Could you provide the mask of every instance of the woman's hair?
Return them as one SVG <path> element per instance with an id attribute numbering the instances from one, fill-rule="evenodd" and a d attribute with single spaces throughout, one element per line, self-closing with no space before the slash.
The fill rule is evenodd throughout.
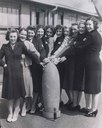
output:
<path id="1" fill-rule="evenodd" d="M 72 36 L 73 34 L 72 30 L 72 26 L 78 26 L 78 23 L 72 23 L 70 29 L 69 27 L 70 34 L 68 35 Z"/>
<path id="2" fill-rule="evenodd" d="M 20 34 L 23 30 L 27 32 L 27 29 L 25 28 L 20 28 L 19 31 Z"/>
<path id="3" fill-rule="evenodd" d="M 17 29 L 13 28 L 9 28 L 7 31 L 5 39 L 6 39 L 8 42 L 10 33 L 17 33 L 17 38 L 19 34 L 19 33 Z"/>
<path id="4" fill-rule="evenodd" d="M 8 42 L 9 39 L 9 30 L 7 30 L 5 38 Z"/>
<path id="5" fill-rule="evenodd" d="M 78 24 L 78 28 L 80 24 L 84 24 L 85 26 L 85 23 L 86 25 L 85 20 L 80 20 Z"/>
<path id="6" fill-rule="evenodd" d="M 31 25 L 26 28 L 27 32 L 29 30 L 31 30 L 35 32 L 36 31 L 36 27 Z"/>
<path id="7" fill-rule="evenodd" d="M 13 28 L 11 28 L 9 32 L 9 34 L 12 33 L 17 33 L 18 36 L 18 32 L 19 33 L 17 29 Z"/>
<path id="8" fill-rule="evenodd" d="M 46 26 L 45 27 L 45 34 L 49 28 L 50 30 L 51 28 L 52 34 L 53 37 L 54 33 L 54 27 L 52 25 L 48 25 Z"/>
<path id="9" fill-rule="evenodd" d="M 97 30 L 98 28 L 98 20 L 94 17 L 89 17 L 87 18 L 85 23 L 90 20 L 93 21 L 94 29 Z"/>
<path id="10" fill-rule="evenodd" d="M 45 29 L 43 25 L 37 25 L 35 31 L 35 35 L 36 35 L 38 30 L 41 28 L 44 30 L 44 36 L 45 34 Z"/>
<path id="11" fill-rule="evenodd" d="M 58 29 L 62 29 L 63 32 L 63 26 L 61 25 L 56 25 L 55 29 L 55 33 Z"/>
<path id="12" fill-rule="evenodd" d="M 62 28 L 66 29 L 70 27 L 65 26 Z"/>

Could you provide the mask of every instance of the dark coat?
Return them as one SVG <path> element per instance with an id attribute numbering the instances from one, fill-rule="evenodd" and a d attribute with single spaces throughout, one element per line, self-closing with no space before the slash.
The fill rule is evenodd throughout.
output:
<path id="1" fill-rule="evenodd" d="M 2 97 L 6 99 L 16 99 L 21 97 L 25 97 L 25 90 L 24 86 L 23 75 L 21 61 L 21 57 L 22 53 L 27 54 L 25 55 L 30 55 L 30 52 L 28 52 L 24 44 L 20 42 L 16 42 L 15 46 L 13 50 L 12 49 L 10 45 L 10 43 L 6 44 L 3 44 L 2 48 L 1 46 L 0 55 L 0 65 L 3 66 L 6 62 L 7 66 L 7 67 L 4 68 L 3 77 L 3 82 Z M 5 61 L 3 61 L 3 57 L 5 57 Z"/>
<path id="2" fill-rule="evenodd" d="M 86 37 L 86 32 L 82 34 L 78 33 L 78 34 L 75 41 L 76 41 L 76 44 L 74 45 L 75 51 L 75 71 L 74 80 L 74 84 L 73 89 L 79 91 L 83 91 L 84 89 L 84 77 L 85 63 L 85 47 L 81 47 L 81 45 L 85 43 Z"/>
<path id="3" fill-rule="evenodd" d="M 48 37 L 43 37 L 42 40 L 46 54 L 46 58 L 47 57 L 51 56 L 51 54 L 54 48 L 54 41 L 53 37 L 47 38 Z"/>
<path id="4" fill-rule="evenodd" d="M 75 68 L 75 51 L 74 42 L 76 38 L 77 35 L 74 35 L 69 38 L 71 38 L 70 42 L 71 40 L 70 47 L 70 48 L 65 51 L 62 56 L 66 56 L 67 60 L 64 62 L 64 66 L 63 81 L 63 88 L 68 91 L 71 90 L 73 90 L 74 82 Z"/>
<path id="5" fill-rule="evenodd" d="M 101 36 L 97 30 L 92 30 L 94 31 L 88 32 L 87 31 L 86 36 L 83 40 L 81 44 L 80 43 L 75 46 L 76 48 L 81 49 L 76 53 L 80 54 L 78 58 L 78 55 L 77 57 L 80 61 L 81 62 L 82 62 L 82 60 L 84 61 L 85 79 L 85 83 L 84 92 L 90 94 L 96 94 L 100 92 L 101 90 L 101 61 L 99 55 L 101 48 L 102 44 L 102 40 Z M 84 59 L 81 58 L 83 57 Z M 80 67 L 80 69 L 79 72 L 81 69 Z M 80 52 L 81 50 L 81 54 Z M 80 63 L 78 63 L 80 64 L 82 64 Z"/>
<path id="6" fill-rule="evenodd" d="M 54 43 L 54 48 L 52 52 L 53 55 L 54 53 L 61 45 L 64 39 L 64 36 L 60 36 L 62 37 L 58 37 Z"/>
<path id="7" fill-rule="evenodd" d="M 43 70 L 41 65 L 36 63 L 35 61 L 32 61 L 32 65 L 30 66 L 31 70 L 32 77 L 33 81 L 33 86 L 34 92 L 41 93 L 42 89 L 41 85 L 42 87 L 42 74 Z M 46 53 L 41 39 L 36 37 L 35 36 L 32 42 L 34 45 L 36 49 L 40 54 L 41 61 L 46 57 Z"/>
<path id="8" fill-rule="evenodd" d="M 62 86 L 63 81 L 64 71 L 64 61 L 63 63 L 59 63 L 57 66 L 59 73 L 60 77 L 60 81 L 61 87 L 62 89 L 63 84 Z M 59 50 L 58 49 L 61 45 L 64 39 L 64 36 L 60 36 L 62 37 L 58 37 L 54 43 L 54 48 L 51 54 L 53 55 L 55 51 Z"/>
<path id="9" fill-rule="evenodd" d="M 40 38 L 34 37 L 32 42 L 34 45 L 36 49 L 40 54 L 41 61 L 46 57 L 46 53 L 44 47 L 42 40 Z"/>
<path id="10" fill-rule="evenodd" d="M 49 49 L 48 42 L 49 41 L 47 37 L 43 37 L 42 40 L 46 54 L 46 58 L 48 54 L 49 53 Z"/>
<path id="11" fill-rule="evenodd" d="M 101 61 L 99 55 L 99 53 L 101 49 L 102 44 L 102 40 L 101 36 L 97 30 L 95 30 L 87 34 L 86 39 L 85 46 L 86 44 L 85 51 L 85 93 L 92 94 L 96 94 L 100 92 L 101 90 Z"/>

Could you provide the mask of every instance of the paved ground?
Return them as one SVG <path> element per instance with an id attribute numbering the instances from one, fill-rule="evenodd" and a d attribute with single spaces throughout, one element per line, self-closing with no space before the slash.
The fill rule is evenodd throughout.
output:
<path id="1" fill-rule="evenodd" d="M 7 112 L 8 114 L 7 105 L 7 101 L 3 99 L 0 100 L 0 122 L 3 128 L 102 128 L 102 95 L 101 93 L 99 104 L 99 110 L 98 114 L 96 118 L 92 118 L 86 117 L 82 114 L 77 112 L 71 112 L 67 110 L 64 108 L 61 109 L 62 113 L 60 118 L 59 119 L 58 118 L 56 122 L 48 120 L 43 117 L 41 113 L 37 113 L 36 115 L 29 115 L 28 113 L 26 117 L 21 117 L 19 114 L 19 117 L 17 121 L 13 123 L 8 123 L 6 122 Z M 67 100 L 67 98 L 63 90 L 63 95 L 62 97 L 65 103 Z M 84 102 L 84 94 L 81 100 L 81 106 L 83 107 L 85 103 Z"/>
<path id="2" fill-rule="evenodd" d="M 62 114 L 61 115 L 61 116 L 56 122 L 45 119 L 42 115 L 42 113 L 38 113 L 35 115 L 29 115 L 28 113 L 26 117 L 21 117 L 19 114 L 19 117 L 17 121 L 13 123 L 10 123 L 6 122 L 7 115 L 8 111 L 7 106 L 7 101 L 3 99 L 0 98 L 0 126 L 1 124 L 2 128 L 102 128 L 102 95 L 101 93 L 99 102 L 98 111 L 99 111 L 97 116 L 96 118 L 92 118 L 86 117 L 81 113 L 75 112 L 71 112 L 64 108 L 61 109 Z M 64 91 L 63 92 L 62 98 L 64 102 L 67 102 L 68 99 Z M 85 105 L 84 94 L 83 95 L 81 101 L 81 106 L 83 107 Z M 1 71 L 0 76 L 0 84 L 2 81 L 2 77 L 1 73 L 2 75 L 1 68 L 0 73 Z M 1 98 L 1 92 L 2 86 L 0 86 L 0 96 Z"/>

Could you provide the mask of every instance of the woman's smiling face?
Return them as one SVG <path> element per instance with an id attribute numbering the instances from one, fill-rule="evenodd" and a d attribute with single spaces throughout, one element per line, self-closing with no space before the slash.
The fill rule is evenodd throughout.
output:
<path id="1" fill-rule="evenodd" d="M 28 40 L 33 40 L 34 36 L 35 36 L 35 32 L 34 31 L 29 29 L 28 32 L 28 36 L 27 34 L 28 38 L 27 36 Z"/>
<path id="2" fill-rule="evenodd" d="M 12 45 L 16 43 L 18 36 L 16 32 L 11 32 L 9 35 L 9 40 Z"/>
<path id="3" fill-rule="evenodd" d="M 64 36 L 68 36 L 69 34 L 69 28 L 67 27 L 68 28 L 64 28 Z"/>
<path id="4" fill-rule="evenodd" d="M 46 34 L 49 39 L 53 34 L 53 30 L 52 32 L 51 28 L 49 28 L 46 30 Z"/>
<path id="5" fill-rule="evenodd" d="M 80 23 L 79 26 L 79 33 L 82 34 L 85 32 L 86 28 L 85 29 L 85 24 L 84 23 Z"/>
<path id="6" fill-rule="evenodd" d="M 27 31 L 23 30 L 19 33 L 19 37 L 22 42 L 24 42 L 26 40 L 27 36 Z"/>
<path id="7" fill-rule="evenodd" d="M 41 28 L 40 27 L 37 31 L 37 37 L 42 38 L 44 35 L 44 30 Z"/>
<path id="8" fill-rule="evenodd" d="M 86 23 L 86 28 L 88 32 L 90 32 L 94 30 L 95 28 L 94 29 L 94 24 L 92 20 L 87 20 Z"/>

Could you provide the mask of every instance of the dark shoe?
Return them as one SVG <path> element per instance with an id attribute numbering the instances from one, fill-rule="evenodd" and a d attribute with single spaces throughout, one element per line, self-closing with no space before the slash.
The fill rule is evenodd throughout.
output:
<path id="1" fill-rule="evenodd" d="M 28 114 L 29 114 L 31 110 L 32 109 L 30 109 L 25 112 Z"/>
<path id="2" fill-rule="evenodd" d="M 74 111 L 80 111 L 80 107 L 81 109 L 80 105 L 76 105 L 78 106 L 73 106 L 69 109 L 67 110 Z"/>
<path id="3" fill-rule="evenodd" d="M 32 115 L 36 113 L 36 108 L 33 109 L 28 113 Z"/>
<path id="4" fill-rule="evenodd" d="M 66 102 L 68 103 L 64 104 L 64 107 L 69 108 L 71 108 L 73 104 L 73 102 Z"/>
<path id="5" fill-rule="evenodd" d="M 92 112 L 90 112 L 86 114 L 85 115 L 85 116 L 90 117 L 96 117 L 96 116 L 98 112 L 98 110 Z"/>
<path id="6" fill-rule="evenodd" d="M 85 114 L 89 113 L 90 109 L 86 108 L 82 108 L 81 110 L 80 108 L 80 112 L 85 113 Z"/>

